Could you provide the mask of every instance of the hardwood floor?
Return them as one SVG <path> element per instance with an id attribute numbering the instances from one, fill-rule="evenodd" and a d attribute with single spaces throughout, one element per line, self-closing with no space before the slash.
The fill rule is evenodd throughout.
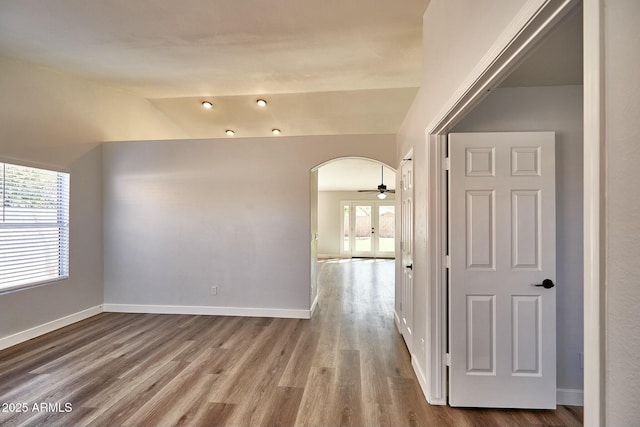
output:
<path id="1" fill-rule="evenodd" d="M 411 368 L 409 354 L 393 322 L 393 261 L 354 260 L 322 262 L 318 271 L 322 288 L 318 309 L 312 320 L 105 313 L 0 352 L 0 426 L 38 425 L 85 426 L 446 426 L 581 426 L 582 408 L 561 406 L 555 411 L 529 411 L 462 409 L 427 405 Z"/>

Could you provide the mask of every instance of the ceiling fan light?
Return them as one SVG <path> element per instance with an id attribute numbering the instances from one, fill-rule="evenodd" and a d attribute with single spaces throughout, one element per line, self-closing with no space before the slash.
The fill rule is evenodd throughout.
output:
<path id="1" fill-rule="evenodd" d="M 384 200 L 387 197 L 385 193 L 384 192 L 380 192 L 377 196 L 380 200 Z"/>

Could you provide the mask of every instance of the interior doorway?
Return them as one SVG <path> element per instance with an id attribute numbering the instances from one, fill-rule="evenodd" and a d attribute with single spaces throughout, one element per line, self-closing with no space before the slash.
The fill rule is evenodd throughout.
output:
<path id="1" fill-rule="evenodd" d="M 395 170 L 382 162 L 370 158 L 352 157 L 345 157 L 331 160 L 321 164 L 311 170 L 311 264 L 311 301 L 312 313 L 322 292 L 322 279 L 318 270 L 319 261 L 334 261 L 356 259 L 384 259 L 391 260 L 395 258 L 397 247 L 396 231 Z M 362 270 L 354 268 L 354 273 Z M 354 277 L 354 281 L 364 278 Z"/>
<path id="2" fill-rule="evenodd" d="M 317 251 L 319 259 L 346 258 L 395 258 L 396 250 L 396 223 L 395 170 L 375 160 L 351 157 L 335 159 L 317 167 Z"/>
<path id="3" fill-rule="evenodd" d="M 558 350 L 558 377 L 557 404 L 581 405 L 583 400 L 581 367 L 582 359 L 582 335 L 575 333 L 582 325 L 582 226 L 577 218 L 582 218 L 582 128 L 582 82 L 564 81 L 546 85 L 538 80 L 531 85 L 514 83 L 523 75 L 504 78 L 520 64 L 526 65 L 525 51 L 542 47 L 545 42 L 562 33 L 562 28 L 557 25 L 561 18 L 568 17 L 563 23 L 570 22 L 572 5 L 548 5 L 544 12 L 553 15 L 553 20 L 531 21 L 526 29 L 539 31 L 535 38 L 516 37 L 509 42 L 521 49 L 516 56 L 502 55 L 484 73 L 463 96 L 455 100 L 454 105 L 447 115 L 430 124 L 426 130 L 427 144 L 427 162 L 430 166 L 428 189 L 434 196 L 428 212 L 435 220 L 429 224 L 431 234 L 438 237 L 430 247 L 428 263 L 433 269 L 431 285 L 428 291 L 428 304 L 431 309 L 427 322 L 435 333 L 428 337 L 432 350 L 430 354 L 428 379 L 424 385 L 425 393 L 431 403 L 447 404 L 447 371 L 453 357 L 451 343 L 447 339 L 449 323 L 447 297 L 451 292 L 447 285 L 450 271 L 446 266 L 453 262 L 449 257 L 448 236 L 440 231 L 462 226 L 448 221 L 447 178 L 452 160 L 447 160 L 447 135 L 451 132 L 491 132 L 546 130 L 555 130 L 559 137 L 556 152 L 559 187 L 559 203 L 557 225 L 565 233 L 571 229 L 572 238 L 561 238 L 558 244 L 559 260 L 564 260 L 558 271 L 558 303 L 570 302 L 569 309 L 558 309 L 558 341 L 565 350 Z M 549 55 L 531 53 L 530 59 L 548 59 Z M 580 12 L 574 10 L 577 23 L 581 24 Z M 577 75 L 582 76 L 582 65 L 578 62 Z M 582 52 L 582 48 L 574 46 L 572 51 Z M 540 72 L 535 74 L 536 78 L 546 75 Z M 552 34 L 548 33 L 552 28 L 558 31 Z M 575 40 L 582 41 L 579 32 Z M 544 33 L 551 34 L 545 41 Z M 552 43 L 556 48 L 563 44 Z M 466 169 L 469 174 L 467 157 Z"/>

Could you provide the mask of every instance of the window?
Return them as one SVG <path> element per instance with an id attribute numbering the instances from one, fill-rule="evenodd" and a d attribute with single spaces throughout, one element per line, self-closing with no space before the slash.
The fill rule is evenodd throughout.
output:
<path id="1" fill-rule="evenodd" d="M 0 214 L 0 292 L 31 286 L 43 282 L 67 278 L 69 273 L 69 174 L 65 173 L 4 163 L 0 163 L 0 196 L 3 202 Z"/>

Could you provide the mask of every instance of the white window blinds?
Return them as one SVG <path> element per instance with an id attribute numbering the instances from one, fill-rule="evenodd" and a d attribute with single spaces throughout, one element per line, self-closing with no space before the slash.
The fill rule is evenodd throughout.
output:
<path id="1" fill-rule="evenodd" d="M 69 259 L 69 174 L 65 173 L 3 163 L 0 163 L 0 196 L 3 203 L 0 213 L 0 292 L 19 288 L 68 277 Z"/>

